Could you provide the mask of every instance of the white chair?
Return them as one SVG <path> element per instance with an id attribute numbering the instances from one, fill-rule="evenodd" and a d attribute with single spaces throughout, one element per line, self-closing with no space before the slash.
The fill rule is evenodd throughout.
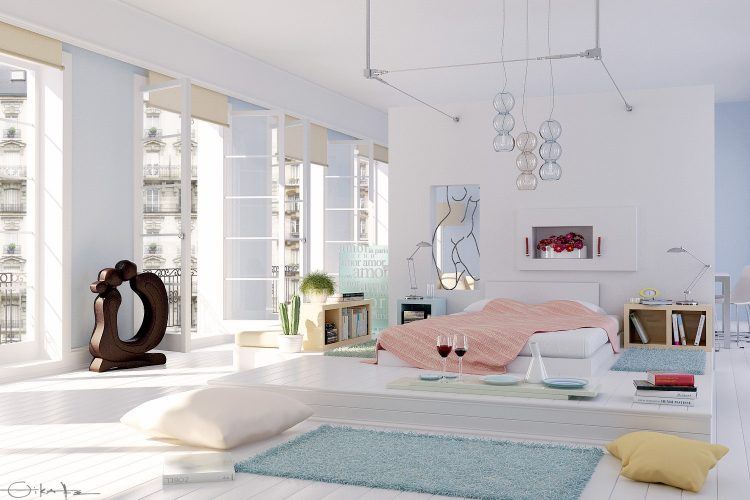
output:
<path id="1" fill-rule="evenodd" d="M 737 333 L 737 341 L 739 345 L 741 332 L 740 331 L 740 309 L 742 305 L 744 307 L 748 320 L 748 324 L 750 324 L 750 266 L 745 266 L 737 283 L 731 293 L 731 305 L 734 305 L 736 309 Z M 731 335 L 731 324 L 728 329 Z M 747 335 L 745 335 L 743 340 L 747 340 Z M 725 331 L 728 330 L 724 326 Z M 750 333 L 750 332 L 742 332 L 745 333 Z"/>

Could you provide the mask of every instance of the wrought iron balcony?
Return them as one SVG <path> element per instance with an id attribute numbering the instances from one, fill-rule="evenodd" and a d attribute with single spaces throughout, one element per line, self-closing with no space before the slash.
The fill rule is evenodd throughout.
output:
<path id="1" fill-rule="evenodd" d="M 143 177 L 145 181 L 152 180 L 181 180 L 181 167 L 177 165 L 157 165 L 144 165 L 143 170 Z M 197 179 L 197 165 L 192 164 L 191 167 L 191 179 Z"/>
<path id="2" fill-rule="evenodd" d="M 22 136 L 21 130 L 13 127 L 10 127 L 2 130 L 2 139 L 15 140 L 20 140 Z"/>
<path id="3" fill-rule="evenodd" d="M 26 177 L 27 173 L 27 169 L 26 165 L 16 164 L 18 165 L 0 165 L 0 178 L 13 179 L 22 179 Z"/>
<path id="4" fill-rule="evenodd" d="M 145 270 L 156 274 L 164 283 L 167 291 L 168 303 L 168 322 L 167 327 L 176 328 L 181 327 L 181 297 L 182 275 L 181 268 L 158 268 Z M 195 329 L 197 325 L 197 269 L 192 268 L 191 273 L 191 328 Z"/>
<path id="5" fill-rule="evenodd" d="M 26 302 L 25 274 L 21 273 L 6 273 L 0 273 L 0 344 L 14 343 L 23 341 L 26 337 L 25 310 Z"/>
<path id="6" fill-rule="evenodd" d="M 25 203 L 0 203 L 0 213 L 4 213 L 21 214 L 25 213 L 26 209 Z"/>

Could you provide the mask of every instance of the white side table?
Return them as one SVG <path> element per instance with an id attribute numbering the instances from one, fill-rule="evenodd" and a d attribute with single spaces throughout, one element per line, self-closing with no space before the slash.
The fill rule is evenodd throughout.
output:
<path id="1" fill-rule="evenodd" d="M 398 299 L 397 304 L 397 323 L 400 324 L 421 319 L 426 319 L 432 316 L 446 315 L 446 299 L 443 297 L 430 297 L 432 298 L 410 299 L 406 298 Z"/>

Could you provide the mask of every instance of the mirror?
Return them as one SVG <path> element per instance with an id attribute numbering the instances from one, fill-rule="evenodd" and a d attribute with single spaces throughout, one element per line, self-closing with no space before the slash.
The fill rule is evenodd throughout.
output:
<path id="1" fill-rule="evenodd" d="M 474 290 L 480 276 L 480 187 L 476 185 L 450 185 L 446 186 L 434 186 L 431 193 L 432 221 L 433 230 L 432 237 L 432 253 L 437 288 L 448 290 Z"/>

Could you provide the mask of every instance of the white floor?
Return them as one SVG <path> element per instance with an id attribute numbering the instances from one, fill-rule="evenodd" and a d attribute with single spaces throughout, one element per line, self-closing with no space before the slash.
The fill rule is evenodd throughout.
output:
<path id="1" fill-rule="evenodd" d="M 5 488 L 16 480 L 58 489 L 61 479 L 70 487 L 101 494 L 87 498 L 182 498 L 187 499 L 302 498 L 427 498 L 431 496 L 383 490 L 241 474 L 236 481 L 198 487 L 192 485 L 172 487 L 163 492 L 160 485 L 161 453 L 176 449 L 170 445 L 145 440 L 118 422 L 121 414 L 143 401 L 169 393 L 203 385 L 207 380 L 233 372 L 232 351 L 228 345 L 184 354 L 169 353 L 169 367 L 97 374 L 81 371 L 0 386 L 0 498 L 9 498 Z M 604 457 L 583 495 L 587 499 L 670 499 L 674 498 L 737 499 L 748 498 L 750 479 L 748 464 L 750 441 L 750 353 L 735 347 L 716 354 L 717 441 L 730 447 L 731 451 L 711 474 L 701 494 L 688 493 L 666 486 L 637 483 L 619 476 L 619 462 L 610 456 Z M 315 426 L 311 421 L 272 442 L 237 450 L 238 459 Z M 47 494 L 43 498 L 63 498 L 61 494 Z"/>

